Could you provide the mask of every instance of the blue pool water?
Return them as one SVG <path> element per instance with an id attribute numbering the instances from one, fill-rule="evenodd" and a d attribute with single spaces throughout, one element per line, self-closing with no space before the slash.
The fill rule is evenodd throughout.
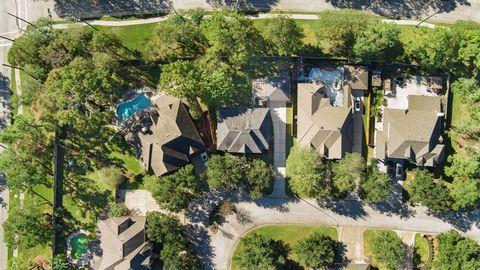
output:
<path id="1" fill-rule="evenodd" d="M 133 99 L 122 103 L 117 106 L 116 115 L 121 119 L 125 119 L 130 117 L 133 115 L 137 112 L 145 109 L 150 107 L 152 104 L 149 98 L 147 97 L 145 92 L 143 92 L 139 94 Z"/>

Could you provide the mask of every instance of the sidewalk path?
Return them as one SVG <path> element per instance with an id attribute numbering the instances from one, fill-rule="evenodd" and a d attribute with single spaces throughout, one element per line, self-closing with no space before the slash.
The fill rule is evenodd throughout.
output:
<path id="1" fill-rule="evenodd" d="M 161 16 L 152 18 L 144 19 L 122 20 L 118 21 L 96 20 L 86 20 L 89 24 L 93 25 L 102 26 L 115 26 L 113 27 L 122 26 L 138 25 L 156 23 L 167 20 L 167 16 Z M 246 16 L 246 17 L 254 20 L 271 18 L 288 15 L 287 16 L 293 19 L 300 20 L 317 20 L 320 16 L 313 14 L 283 14 L 261 13 L 259 14 Z M 399 25 L 417 25 L 422 21 L 416 20 L 399 20 L 383 19 L 382 21 Z M 78 25 L 85 26 L 85 23 L 79 22 L 71 22 L 73 23 L 58 24 L 54 24 L 52 28 L 59 29 L 65 29 L 74 25 Z M 435 29 L 436 25 L 431 23 L 424 22 L 419 25 L 421 26 Z"/>

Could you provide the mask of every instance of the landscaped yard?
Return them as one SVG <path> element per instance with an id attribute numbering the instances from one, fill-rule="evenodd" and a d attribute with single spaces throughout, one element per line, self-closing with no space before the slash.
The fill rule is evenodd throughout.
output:
<path id="1" fill-rule="evenodd" d="M 373 267 L 376 267 L 373 269 L 385 270 L 387 269 L 372 257 L 372 250 L 370 244 L 372 242 L 374 235 L 382 230 L 366 229 L 368 230 L 365 230 L 363 235 L 364 239 L 364 251 L 365 257 L 371 258 L 371 262 L 370 262 Z M 389 233 L 396 234 L 394 231 L 387 230 L 388 232 Z"/>
<path id="2" fill-rule="evenodd" d="M 338 238 L 337 232 L 335 228 L 331 227 L 313 226 L 291 225 L 270 225 L 268 226 L 260 227 L 249 232 L 246 236 L 250 234 L 255 233 L 270 237 L 276 240 L 280 240 L 287 244 L 291 248 L 301 239 L 304 237 L 317 232 L 330 236 L 333 239 L 337 240 Z M 232 270 L 239 270 L 241 269 L 237 262 L 235 258 L 235 254 L 238 250 L 242 248 L 242 244 L 241 239 L 234 252 L 232 260 Z M 296 258 L 294 253 L 290 253 L 290 258 L 294 260 Z"/>
<path id="3" fill-rule="evenodd" d="M 424 236 L 420 234 L 416 234 L 415 236 L 414 249 L 414 261 L 416 264 L 417 268 L 420 268 L 424 266 L 429 266 L 432 259 L 432 246 L 428 239 Z"/>
<path id="4" fill-rule="evenodd" d="M 160 23 L 153 23 L 149 24 L 135 25 L 115 27 L 107 26 L 96 26 L 97 28 L 102 29 L 108 29 L 119 36 L 124 45 L 131 49 L 137 50 L 141 50 L 145 44 L 145 42 L 151 38 L 153 34 L 155 27 Z"/>

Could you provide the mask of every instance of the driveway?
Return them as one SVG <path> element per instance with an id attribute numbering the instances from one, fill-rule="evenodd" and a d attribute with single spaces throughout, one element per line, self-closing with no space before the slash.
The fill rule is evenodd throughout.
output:
<path id="1" fill-rule="evenodd" d="M 273 144 L 274 158 L 273 165 L 275 173 L 275 177 L 273 191 L 270 197 L 279 198 L 288 198 L 285 191 L 286 161 L 286 102 L 269 102 L 268 107 L 270 109 L 270 113 L 272 120 L 273 126 L 274 146 Z"/>
<path id="2" fill-rule="evenodd" d="M 254 202 L 241 200 L 236 204 L 239 214 L 231 215 L 219 226 L 219 230 L 215 235 L 207 231 L 209 210 L 215 203 L 215 198 L 205 198 L 191 207 L 187 215 L 189 236 L 204 265 L 205 269 L 213 269 L 224 270 L 229 269 L 229 262 L 239 238 L 252 229 L 261 225 L 274 224 L 297 224 L 320 225 L 337 227 L 350 227 L 353 231 L 357 228 L 381 228 L 385 229 L 436 234 L 457 228 L 464 234 L 480 241 L 480 229 L 475 225 L 480 219 L 480 213 L 478 212 L 440 218 L 429 215 L 425 207 L 419 207 L 404 209 L 390 209 L 385 205 L 377 205 L 373 206 L 363 205 L 355 200 L 350 200 L 326 203 L 321 207 L 313 200 L 303 200 L 263 198 Z M 359 239 L 346 240 L 350 244 L 348 254 L 355 259 L 362 257 L 362 247 L 355 244 Z M 343 235 L 344 241 L 348 235 Z"/>
<path id="3" fill-rule="evenodd" d="M 361 110 L 357 111 L 353 108 L 353 128 L 354 134 L 352 151 L 357 153 L 362 154 L 362 148 L 364 139 L 363 132 L 363 120 L 362 116 L 364 112 L 364 101 L 363 93 L 359 92 L 359 93 L 355 92 L 351 94 L 353 99 L 352 103 L 354 107 L 354 103 L 355 97 L 359 97 L 360 99 L 360 109 Z"/>

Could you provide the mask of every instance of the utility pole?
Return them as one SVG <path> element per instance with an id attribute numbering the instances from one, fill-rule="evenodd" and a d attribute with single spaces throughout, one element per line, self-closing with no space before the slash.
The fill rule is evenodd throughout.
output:
<path id="1" fill-rule="evenodd" d="M 88 22 L 84 20 L 79 17 L 73 16 L 74 19 L 80 22 L 83 22 L 84 23 L 90 27 L 97 31 L 101 31 L 100 30 Z"/>
<path id="2" fill-rule="evenodd" d="M 427 20 L 434 16 L 435 15 L 441 11 L 439 10 L 436 11 L 432 14 L 419 22 L 416 26 L 417 29 L 422 23 L 423 23 Z"/>
<path id="3" fill-rule="evenodd" d="M 0 38 L 13 42 L 14 42 L 14 40 L 3 36 L 0 36 Z"/>
<path id="4" fill-rule="evenodd" d="M 11 13 L 7 12 L 8 15 L 15 17 L 15 18 L 24 22 L 33 27 L 46 36 L 49 37 L 44 31 L 36 26 L 30 22 L 22 18 Z"/>
<path id="5" fill-rule="evenodd" d="M 19 67 L 15 66 L 14 66 L 7 64 L 5 64 L 5 63 L 1 65 L 12 68 L 17 69 L 24 71 L 24 68 Z"/>

